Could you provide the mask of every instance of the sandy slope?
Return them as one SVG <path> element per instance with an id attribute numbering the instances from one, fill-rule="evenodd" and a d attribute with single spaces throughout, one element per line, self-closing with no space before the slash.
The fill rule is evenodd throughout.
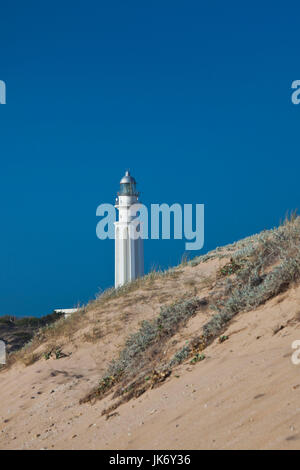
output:
<path id="1" fill-rule="evenodd" d="M 206 360 L 193 366 L 187 362 L 177 368 L 164 384 L 119 407 L 116 415 L 107 420 L 101 413 L 111 402 L 110 396 L 93 405 L 87 404 L 79 405 L 79 399 L 97 383 L 108 362 L 116 353 L 130 331 L 134 331 L 143 318 L 152 318 L 159 310 L 158 296 L 162 300 L 172 293 L 172 299 L 187 287 L 189 278 L 199 280 L 214 274 L 221 262 L 216 259 L 192 268 L 187 266 L 177 280 L 170 280 L 155 286 L 155 291 L 131 293 L 132 299 L 140 297 L 140 302 L 116 300 L 101 311 L 101 324 L 108 326 L 106 334 L 95 343 L 85 342 L 79 333 L 74 341 L 64 347 L 73 353 L 69 358 L 41 360 L 28 367 L 18 363 L 9 370 L 0 374 L 0 449 L 134 449 L 249 448 L 300 448 L 300 367 L 291 364 L 292 341 L 300 338 L 300 287 L 295 287 L 268 302 L 257 310 L 237 315 L 226 332 L 230 339 L 221 344 L 216 340 L 206 351 Z M 177 338 L 179 343 L 201 328 L 209 313 L 195 316 Z M 279 326 L 284 327 L 274 335 Z M 98 317 L 96 311 L 89 314 Z M 201 290 L 205 295 L 205 284 Z"/>

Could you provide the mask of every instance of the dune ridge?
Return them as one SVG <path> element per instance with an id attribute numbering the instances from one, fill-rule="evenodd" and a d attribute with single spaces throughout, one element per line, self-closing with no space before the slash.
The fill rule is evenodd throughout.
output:
<path id="1" fill-rule="evenodd" d="M 300 417 L 299 413 L 300 369 L 291 362 L 293 340 L 300 339 L 300 218 L 293 217 L 278 227 L 215 250 L 164 272 L 154 272 L 119 289 L 108 290 L 67 319 L 61 319 L 39 330 L 25 347 L 11 354 L 7 365 L 0 373 L 1 400 L 0 407 L 0 449 L 116 449 L 269 448 L 298 448 L 300 441 Z"/>

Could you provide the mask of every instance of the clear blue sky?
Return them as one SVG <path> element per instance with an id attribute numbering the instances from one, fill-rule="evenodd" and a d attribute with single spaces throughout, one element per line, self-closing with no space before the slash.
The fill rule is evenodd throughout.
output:
<path id="1" fill-rule="evenodd" d="M 0 105 L 1 209 L 0 254 L 0 314 L 41 315 L 49 313 L 56 307 L 70 307 L 93 298 L 96 292 L 114 284 L 114 241 L 101 241 L 96 238 L 96 207 L 103 202 L 113 202 L 124 170 L 129 167 L 136 178 L 145 203 L 204 203 L 206 210 L 205 246 L 199 254 L 279 223 L 287 210 L 299 207 L 300 144 L 299 140 L 300 106 L 291 104 L 291 82 L 300 78 L 299 42 L 300 30 L 300 5 L 295 2 L 250 2 L 150 1 L 52 1 L 2 2 L 0 16 L 0 79 L 7 83 L 7 105 Z M 184 253 L 184 241 L 150 241 L 145 243 L 145 263 L 147 271 L 154 265 L 164 267 L 176 264 Z"/>

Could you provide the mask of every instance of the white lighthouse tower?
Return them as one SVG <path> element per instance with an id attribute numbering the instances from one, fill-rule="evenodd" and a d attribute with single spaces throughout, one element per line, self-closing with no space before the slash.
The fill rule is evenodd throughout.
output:
<path id="1" fill-rule="evenodd" d="M 131 236 L 131 232 L 130 225 L 135 218 L 130 212 L 130 207 L 134 204 L 139 203 L 139 194 L 136 190 L 136 181 L 127 170 L 120 182 L 120 190 L 116 199 L 116 203 L 115 207 L 119 210 L 119 220 L 115 224 L 115 286 L 116 288 L 143 275 L 144 271 L 143 238 L 139 237 L 135 239 Z"/>

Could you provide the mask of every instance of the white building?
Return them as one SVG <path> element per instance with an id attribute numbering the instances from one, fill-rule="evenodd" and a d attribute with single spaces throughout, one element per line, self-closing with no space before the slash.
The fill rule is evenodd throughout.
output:
<path id="1" fill-rule="evenodd" d="M 57 313 L 62 313 L 64 314 L 64 318 L 68 318 L 74 313 L 80 309 L 76 308 L 69 308 L 67 309 L 54 309 L 54 312 Z"/>
<path id="2" fill-rule="evenodd" d="M 115 224 L 115 286 L 116 288 L 141 276 L 143 276 L 144 272 L 143 239 L 139 237 L 135 239 L 131 236 L 132 232 L 130 228 L 131 222 L 137 218 L 130 213 L 130 207 L 134 204 L 139 203 L 139 194 L 136 190 L 136 181 L 127 170 L 120 182 L 120 191 L 116 200 L 116 207 L 119 212 L 119 220 Z"/>

